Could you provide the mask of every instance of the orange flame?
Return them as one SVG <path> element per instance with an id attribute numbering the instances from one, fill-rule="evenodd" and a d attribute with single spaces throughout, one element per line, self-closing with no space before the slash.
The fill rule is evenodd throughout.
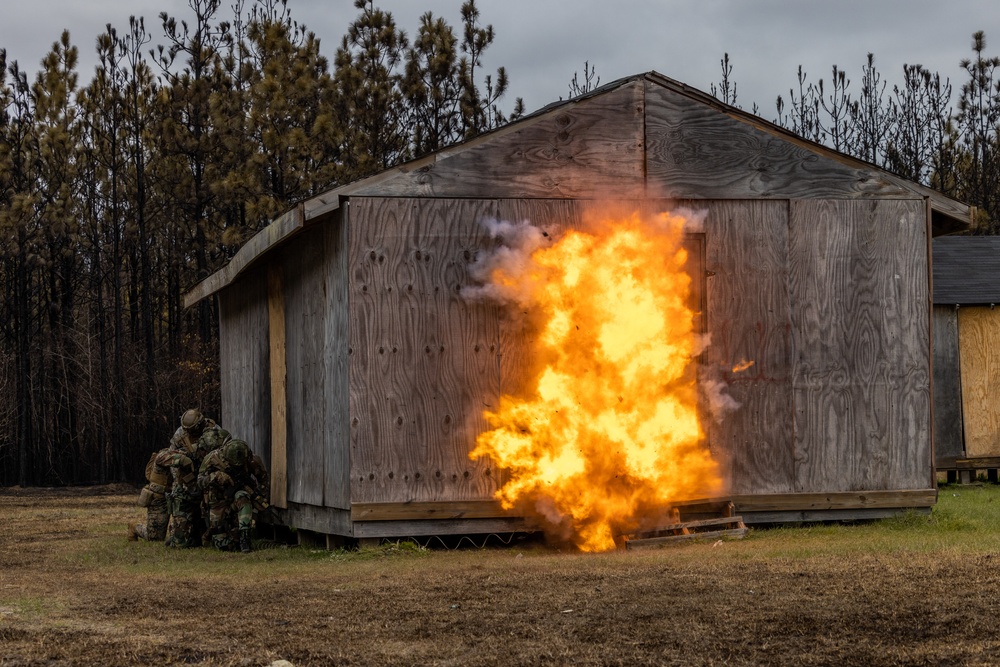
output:
<path id="1" fill-rule="evenodd" d="M 732 368 L 732 373 L 739 373 L 747 370 L 752 367 L 756 363 L 752 360 L 743 360 Z"/>
<path id="2" fill-rule="evenodd" d="M 490 283 L 515 294 L 536 318 L 535 355 L 540 367 L 525 397 L 502 395 L 498 410 L 484 413 L 491 429 L 479 435 L 472 458 L 491 456 L 510 476 L 496 494 L 505 508 L 517 507 L 540 514 L 555 527 L 568 529 L 569 539 L 585 552 L 615 548 L 615 536 L 637 528 L 644 517 L 662 514 L 672 501 L 715 494 L 722 486 L 717 466 L 708 450 L 698 414 L 698 390 L 693 358 L 701 351 L 688 302 L 691 279 L 684 270 L 687 254 L 682 245 L 685 218 L 671 213 L 644 219 L 636 213 L 623 217 L 605 217 L 590 224 L 587 231 L 568 231 L 551 245 L 534 250 L 527 262 L 510 262 L 492 269 Z"/>

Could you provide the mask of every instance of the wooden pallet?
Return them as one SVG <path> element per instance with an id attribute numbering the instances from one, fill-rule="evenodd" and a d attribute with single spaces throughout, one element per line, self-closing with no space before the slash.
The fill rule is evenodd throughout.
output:
<path id="1" fill-rule="evenodd" d="M 623 536 L 623 542 L 626 550 L 656 547 L 667 544 L 698 540 L 729 538 L 740 539 L 749 531 L 740 516 L 734 516 L 732 503 L 728 503 L 723 511 L 724 516 L 688 521 L 680 521 L 680 514 L 677 509 L 673 510 L 670 517 L 671 522 L 664 526 Z"/>

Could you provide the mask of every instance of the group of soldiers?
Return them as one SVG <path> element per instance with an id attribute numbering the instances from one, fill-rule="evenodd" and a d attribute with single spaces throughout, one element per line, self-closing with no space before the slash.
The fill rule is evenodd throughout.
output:
<path id="1" fill-rule="evenodd" d="M 146 468 L 147 483 L 140 493 L 138 504 L 147 509 L 147 523 L 129 525 L 129 538 L 133 540 L 165 541 L 167 546 L 181 548 L 210 544 L 221 550 L 249 552 L 255 514 L 268 510 L 269 478 L 260 458 L 251 452 L 246 442 L 232 437 L 230 433 L 194 408 L 182 414 L 181 425 L 172 436 L 169 446 L 153 453 Z"/>

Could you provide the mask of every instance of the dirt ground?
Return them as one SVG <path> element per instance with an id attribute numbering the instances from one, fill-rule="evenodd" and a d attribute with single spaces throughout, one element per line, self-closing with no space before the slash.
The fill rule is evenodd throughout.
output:
<path id="1" fill-rule="evenodd" d="M 248 555 L 218 553 L 207 548 L 173 552 L 158 544 L 126 542 L 124 526 L 139 517 L 133 488 L 105 488 L 68 490 L 0 490 L 0 665 L 268 665 L 283 659 L 294 665 L 959 665 L 999 664 L 1000 553 L 969 554 L 966 550 L 850 551 L 848 555 L 766 551 L 768 536 L 754 530 L 746 540 L 657 550 L 590 555 L 563 553 L 535 544 L 455 551 L 390 548 L 350 553 L 294 548 L 265 548 Z"/>

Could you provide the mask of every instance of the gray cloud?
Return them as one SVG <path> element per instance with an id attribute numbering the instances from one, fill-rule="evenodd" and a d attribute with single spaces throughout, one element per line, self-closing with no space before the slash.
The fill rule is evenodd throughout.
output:
<path id="1" fill-rule="evenodd" d="M 705 91 L 720 78 L 719 59 L 728 51 L 733 64 L 739 104 L 748 109 L 756 100 L 765 118 L 774 116 L 774 99 L 794 84 L 797 65 L 802 64 L 810 79 L 827 78 L 835 62 L 856 82 L 851 90 L 857 90 L 866 54 L 873 51 L 879 69 L 890 82 L 898 82 L 903 63 L 920 63 L 959 83 L 964 78 L 958 62 L 970 55 L 971 33 L 986 30 L 989 54 L 1000 54 L 989 39 L 1000 40 L 1000 15 L 993 0 L 845 0 L 834 2 L 827 0 L 644 0 L 555 2 L 551 0 L 479 1 L 483 21 L 493 24 L 498 37 L 486 56 L 487 72 L 503 64 L 511 77 L 511 94 L 523 97 L 529 112 L 568 94 L 569 79 L 589 59 L 603 82 L 653 69 Z M 63 27 L 68 28 L 81 53 L 81 81 L 88 80 L 94 65 L 93 43 L 107 22 L 125 30 L 130 14 L 144 15 L 155 45 L 163 40 L 158 15 L 162 10 L 182 19 L 190 15 L 186 0 L 44 0 L 38 3 L 8 3 L 0 27 L 0 46 L 32 73 Z M 292 15 L 322 38 L 323 50 L 330 58 L 355 12 L 352 0 L 290 0 Z M 393 13 L 399 25 L 413 35 L 422 12 L 431 11 L 458 27 L 460 0 L 384 0 L 375 4 Z"/>

